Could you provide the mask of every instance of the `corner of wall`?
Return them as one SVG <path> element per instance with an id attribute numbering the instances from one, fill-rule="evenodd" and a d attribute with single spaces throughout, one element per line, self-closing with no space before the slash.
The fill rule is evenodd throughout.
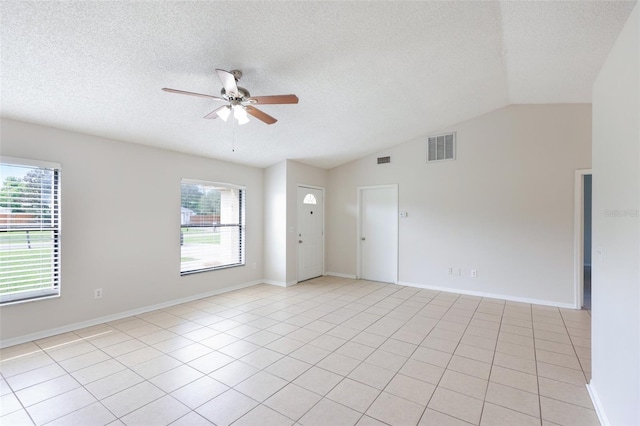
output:
<path id="1" fill-rule="evenodd" d="M 608 419 L 605 412 L 593 381 L 592 379 L 586 386 L 588 392 L 599 420 L 602 426 L 608 426 L 611 424 Z"/>

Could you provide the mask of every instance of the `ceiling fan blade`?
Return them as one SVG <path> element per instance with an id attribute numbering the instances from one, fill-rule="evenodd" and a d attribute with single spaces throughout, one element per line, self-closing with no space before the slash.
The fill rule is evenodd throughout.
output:
<path id="1" fill-rule="evenodd" d="M 293 94 L 289 94 L 287 95 L 283 95 L 261 96 L 255 96 L 248 99 L 250 102 L 258 104 L 297 104 L 299 100 L 297 96 Z"/>
<path id="2" fill-rule="evenodd" d="M 174 89 L 168 88 L 162 88 L 162 90 L 167 92 L 181 94 L 193 96 L 203 97 L 222 101 L 227 101 L 224 99 L 216 96 L 210 95 L 191 92 Z"/>
<path id="3" fill-rule="evenodd" d="M 220 69 L 215 69 L 221 81 L 227 95 L 229 96 L 238 97 L 238 90 L 236 82 L 234 75 L 227 71 Z"/>
<path id="4" fill-rule="evenodd" d="M 208 119 L 215 119 L 219 117 L 219 116 L 218 112 L 229 107 L 226 105 L 224 105 L 219 107 L 210 113 L 204 116 L 203 118 Z"/>
<path id="5" fill-rule="evenodd" d="M 246 106 L 245 109 L 247 113 L 269 125 L 274 123 L 278 120 L 258 109 L 251 106 Z"/>

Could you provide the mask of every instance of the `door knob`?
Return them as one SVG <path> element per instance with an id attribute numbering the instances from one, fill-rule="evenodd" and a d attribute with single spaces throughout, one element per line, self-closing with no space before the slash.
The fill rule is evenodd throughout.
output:
<path id="1" fill-rule="evenodd" d="M 299 240 L 299 243 L 303 243 L 303 241 L 301 240 Z"/>
<path id="2" fill-rule="evenodd" d="M 364 241 L 367 239 L 365 237 L 361 237 L 361 240 Z"/>

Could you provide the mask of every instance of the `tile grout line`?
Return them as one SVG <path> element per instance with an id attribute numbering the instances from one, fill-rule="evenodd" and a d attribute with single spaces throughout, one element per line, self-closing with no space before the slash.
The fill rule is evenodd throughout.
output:
<path id="1" fill-rule="evenodd" d="M 424 341 L 436 327 L 438 323 L 436 323 L 426 335 L 421 339 L 420 343 L 416 344 L 416 347 L 407 358 L 407 359 L 402 365 L 394 374 L 387 384 L 386 383 L 385 388 L 397 376 L 404 365 L 410 360 L 412 355 L 421 347 L 421 345 Z M 443 292 L 437 292 L 422 308 L 408 319 L 405 321 L 405 325 L 410 319 L 412 319 L 419 315 L 417 314 L 420 312 L 425 308 L 434 300 L 441 294 L 443 294 Z M 426 403 L 425 406 L 424 410 L 422 410 L 422 413 L 418 419 L 418 423 L 420 422 L 426 411 L 428 407 L 428 403 L 429 403 L 433 394 L 437 388 L 438 385 L 436 383 L 434 390 L 434 391 L 429 399 Z M 374 401 L 373 400 L 367 409 L 367 410 L 371 408 L 371 407 L 379 397 L 379 394 Z M 415 402 L 393 394 L 395 396 L 412 403 L 416 403 Z M 385 343 L 391 339 L 392 338 L 390 337 L 394 335 L 393 334 L 386 339 L 385 338 Z M 451 306 L 447 309 L 447 313 L 455 303 L 455 302 L 451 304 Z M 420 291 L 419 290 L 414 293 L 414 295 L 420 293 Z M 455 300 L 457 301 L 460 296 L 458 294 Z M 442 318 L 442 317 L 438 320 L 439 323 Z M 384 392 L 383 388 L 380 393 Z M 400 327 L 396 332 L 401 328 L 403 327 Z M 404 343 L 408 343 L 410 342 L 406 342 Z M 397 340 L 399 339 L 394 339 Z M 375 419 L 378 420 L 380 419 Z"/>
<path id="2" fill-rule="evenodd" d="M 448 369 L 448 367 L 451 362 L 451 361 L 455 355 L 455 352 L 459 346 L 461 341 L 464 336 L 464 335 L 469 327 L 469 325 L 473 318 L 473 314 L 469 319 L 468 323 L 467 323 L 460 339 L 456 345 L 456 346 L 451 354 L 451 356 L 448 362 L 447 361 L 447 365 L 444 369 L 443 374 L 438 381 L 438 383 L 427 403 L 424 410 L 422 415 L 419 421 L 421 421 L 424 414 L 429 408 L 429 404 L 435 393 L 440 385 L 440 383 L 442 380 L 442 378 Z M 455 301 L 451 306 L 447 311 L 448 313 L 451 309 L 451 307 L 453 307 L 458 300 L 460 299 L 461 295 L 458 295 L 455 300 Z M 478 307 L 484 298 L 480 298 L 478 304 L 474 310 L 474 312 L 473 310 L 474 316 L 477 311 Z M 441 413 L 446 415 L 457 419 L 462 421 L 466 421 L 467 420 L 461 419 L 460 419 L 447 413 Z M 479 424 L 481 419 L 482 413 L 482 408 L 481 411 L 480 419 L 477 424 Z M 428 335 L 422 340 L 424 341 Z M 483 407 L 484 405 L 484 398 L 483 400 Z M 444 388 L 442 389 L 446 389 L 448 388 Z M 466 395 L 464 396 L 468 396 L 470 395 Z M 488 378 L 487 381 L 489 380 Z"/>
<path id="3" fill-rule="evenodd" d="M 502 328 L 502 322 L 506 308 L 506 303 L 501 305 L 502 307 L 497 333 L 496 340 L 494 347 L 492 359 L 489 370 L 489 376 L 487 380 L 487 385 L 485 389 L 485 395 L 484 395 L 482 407 L 480 419 L 482 420 L 482 416 L 484 415 L 484 411 L 486 404 L 486 397 L 488 392 L 488 388 L 491 382 L 491 377 L 493 370 L 495 358 L 499 341 L 500 332 Z"/>
<path id="4" fill-rule="evenodd" d="M 533 345 L 534 361 L 536 376 L 536 380 L 538 395 L 537 394 L 538 403 L 538 407 L 540 415 L 539 419 L 541 426 L 543 421 L 543 414 L 541 401 L 540 388 L 540 377 L 538 373 L 538 362 L 537 360 L 538 356 L 536 346 L 536 328 L 534 324 L 533 306 L 531 306 L 532 335 L 533 339 Z"/>
<path id="5" fill-rule="evenodd" d="M 370 334 L 374 334 L 379 336 L 384 337 L 383 335 L 379 335 L 375 333 L 367 332 L 366 329 L 376 323 L 383 318 L 384 318 L 384 316 L 380 316 L 377 320 L 367 326 L 367 328 L 361 330 L 357 330 L 358 332 L 354 337 L 354 338 L 359 335 L 365 332 L 369 333 Z M 335 385 L 332 389 L 333 390 L 334 389 L 341 383 L 346 379 L 348 379 L 361 384 L 365 386 L 371 387 L 371 386 L 365 383 L 363 383 L 355 379 L 351 378 L 347 376 L 343 376 L 343 379 Z M 385 338 L 384 342 L 374 348 L 374 352 L 382 349 L 379 349 L 381 346 L 392 338 L 393 334 L 398 331 L 401 327 L 389 336 Z M 441 292 L 437 292 L 435 296 L 430 299 L 429 300 L 424 306 L 413 315 L 409 318 L 411 319 L 413 318 L 436 297 Z M 372 406 L 379 396 L 379 395 L 370 403 L 362 414 L 362 416 L 366 416 L 366 411 Z M 357 361 L 359 361 L 359 365 L 363 364 L 373 352 L 371 354 L 367 356 L 368 357 L 363 360 L 361 360 L 345 355 L 344 356 L 354 359 Z M 396 291 L 385 297 L 385 299 L 398 292 L 403 290 L 405 289 L 401 289 Z M 403 305 L 405 302 L 411 298 L 406 298 L 403 302 L 396 306 L 396 308 Z M 340 403 L 341 402 L 333 401 L 337 403 L 353 410 L 353 408 L 349 407 L 346 406 Z M 396 372 L 389 382 L 390 383 L 393 379 L 398 373 L 399 372 Z M 339 347 L 342 347 L 343 346 L 353 339 L 353 338 L 344 343 L 344 344 Z M 409 402 L 414 403 L 414 402 L 401 397 L 399 397 Z M 412 353 L 416 351 L 419 346 L 419 344 L 418 344 Z M 379 301 L 374 304 L 370 306 L 372 307 L 379 303 L 381 301 Z M 404 362 L 403 365 L 411 358 L 409 357 L 411 356 L 407 357 L 407 361 Z M 340 348 L 338 347 L 333 351 L 331 352 L 334 353 L 338 349 Z M 383 390 L 385 389 L 380 389 L 380 394 L 385 391 Z M 415 291 L 414 295 L 419 293 L 419 291 Z M 405 319 L 405 325 L 409 320 L 408 318 L 406 321 Z M 412 343 L 402 341 L 403 343 L 407 343 L 411 344 Z M 371 347 L 365 344 L 361 344 L 364 346 Z M 352 318 L 358 315 L 356 313 L 356 315 L 355 315 L 349 318 Z M 365 310 L 360 312 L 366 312 L 366 310 Z M 388 312 L 392 312 L 394 310 L 392 310 Z M 317 367 L 321 369 L 323 368 L 321 367 Z M 324 399 L 327 396 L 323 396 Z M 347 326 L 346 326 L 344 327 L 351 328 Z M 357 368 L 359 367 L 355 367 L 354 370 Z M 361 297 L 360 299 L 356 299 L 358 300 L 362 299 Z M 375 388 L 373 388 L 377 390 L 379 389 Z M 330 390 L 327 394 L 331 392 Z M 385 368 L 383 367 L 378 367 L 381 368 Z M 338 326 L 337 324 L 336 327 Z M 394 339 L 397 340 L 399 339 Z M 401 366 L 400 369 L 402 368 Z M 386 384 L 385 387 L 386 389 Z M 398 395 L 393 395 L 396 396 Z M 378 420 L 380 419 L 375 419 Z"/>
<path id="6" fill-rule="evenodd" d="M 324 395 L 318 395 L 322 398 L 311 407 L 297 420 L 295 421 L 299 421 L 302 418 L 309 412 L 324 399 L 325 399 L 327 395 L 341 383 L 346 379 L 349 377 L 347 376 L 343 376 L 342 380 L 341 380 L 337 383 Z M 403 290 L 399 289 L 385 296 L 385 298 L 377 302 L 373 305 L 369 306 L 372 307 L 384 300 L 392 295 L 397 293 L 398 292 Z M 374 399 L 369 405 L 365 411 L 365 412 L 359 414 L 361 414 L 359 420 L 366 415 L 366 411 L 372 406 L 375 401 Z M 353 339 L 350 339 L 345 341 L 342 345 L 332 351 L 331 352 L 331 353 L 335 353 L 339 348 L 345 345 Z M 326 335 L 327 332 L 337 327 L 342 326 L 342 324 L 337 324 L 326 332 L 320 335 Z M 386 316 L 380 316 L 380 318 L 379 318 L 368 326 L 369 327 L 381 320 L 381 319 L 385 317 Z M 363 330 L 357 330 L 359 331 L 354 337 L 360 334 L 366 330 L 367 329 Z M 356 380 L 350 378 L 350 380 L 360 383 L 364 385 L 369 386 L 369 385 L 359 382 Z M 360 300 L 372 293 L 368 293 L 368 294 L 364 296 L 357 299 L 355 300 Z M 368 357 L 361 361 L 357 359 L 360 363 L 359 365 L 365 362 L 365 361 Z M 319 318 L 319 320 L 330 314 L 331 312 L 324 315 L 325 316 Z M 355 314 L 352 316 L 348 318 L 350 319 L 358 315 L 359 314 Z M 348 408 L 359 413 L 356 409 L 355 411 L 352 407 L 346 407 Z M 335 402 L 343 406 L 345 406 L 344 405 L 332 400 L 329 400 Z M 312 365 L 316 366 L 318 362 L 322 361 L 321 360 L 314 364 Z M 323 359 L 330 355 L 329 354 L 322 358 Z M 359 312 L 361 313 L 366 311 L 366 308 L 365 310 Z M 390 339 L 389 338 L 385 339 L 385 342 Z M 380 390 L 380 393 L 384 392 L 384 390 Z M 321 369 L 325 370 L 321 367 L 316 367 Z M 296 377 L 300 377 L 304 372 L 298 376 Z M 293 384 L 292 380 L 289 384 Z M 353 303 L 356 301 L 353 301 L 349 303 Z M 346 326 L 344 327 L 351 328 L 347 326 Z M 370 334 L 374 334 L 376 333 L 372 333 Z M 324 371 L 328 371 L 330 370 L 326 370 Z M 316 392 L 310 391 L 314 393 Z M 305 326 L 301 327 L 302 328 Z M 363 345 L 366 346 L 368 345 Z M 378 347 L 379 348 L 380 344 Z M 347 356 L 349 355 L 344 355 Z M 282 414 L 284 413 L 279 413 Z"/>
<path id="7" fill-rule="evenodd" d="M 560 315 L 564 326 L 570 341 L 573 352 L 577 359 L 581 368 L 581 370 L 585 378 L 586 383 L 588 384 L 590 380 L 589 379 L 584 368 L 582 361 L 578 355 L 571 335 L 570 334 L 566 324 L 564 316 L 560 310 Z M 590 331 L 591 329 L 591 316 L 589 313 L 589 319 Z"/>
<path id="8" fill-rule="evenodd" d="M 314 404 L 307 410 L 301 415 L 299 419 L 295 420 L 296 422 L 303 417 L 325 398 L 325 396 L 324 395 L 320 395 L 312 391 L 309 391 L 321 397 L 321 399 Z M 292 380 L 288 381 L 288 384 L 281 388 L 269 397 L 269 398 L 277 393 L 281 390 L 288 385 L 292 384 L 296 384 L 294 383 L 293 383 L 297 378 L 304 374 L 307 370 L 306 371 L 301 373 Z M 332 328 L 323 333 L 316 337 L 317 338 L 323 335 L 326 335 L 327 332 L 341 325 L 342 324 L 335 324 Z M 360 300 L 375 292 L 376 290 L 369 292 L 365 295 L 354 300 Z M 328 313 L 317 319 L 317 320 L 321 320 L 321 319 L 335 311 L 341 309 L 339 308 L 336 309 Z M 297 314 L 295 315 L 300 315 L 304 312 L 307 312 L 315 308 L 310 308 Z M 395 294 L 396 292 L 401 290 L 398 290 L 393 292 L 386 296 L 385 295 L 385 299 L 390 296 L 391 294 Z M 293 352 L 295 352 L 295 350 L 287 354 L 281 354 L 285 357 L 287 357 Z M 342 382 L 342 380 L 340 382 L 336 383 L 336 384 L 332 389 L 336 387 L 338 384 Z M 306 327 L 304 326 L 298 326 L 298 329 Z M 283 336 L 279 338 L 285 337 L 292 333 L 287 333 L 287 335 Z M 334 353 L 339 347 L 335 349 L 330 353 Z M 259 405 L 264 405 L 263 402 L 258 402 Z M 287 417 L 284 413 L 279 412 L 279 414 L 283 415 Z M 258 371 L 263 371 L 268 367 L 266 367 Z M 251 377 L 253 377 L 253 375 L 249 377 L 244 380 L 248 380 Z M 358 314 L 355 314 L 348 318 L 351 318 L 353 317 Z M 240 418 L 244 417 L 243 416 L 248 414 L 248 412 L 244 414 Z M 348 339 L 344 344 L 340 346 L 340 347 L 347 343 L 348 343 Z M 272 408 L 265 405 L 266 408 L 272 409 Z M 301 342 L 305 344 L 311 344 L 309 343 Z M 316 364 L 312 364 L 312 366 L 316 366 L 317 361 Z M 376 322 L 382 318 L 382 317 L 375 321 Z M 235 390 L 235 386 L 234 387 L 230 387 Z M 364 416 L 364 412 L 360 417 Z M 234 422 L 238 420 L 240 419 L 235 419 Z M 238 390 L 235 391 L 243 393 Z M 250 398 L 250 396 L 246 395 L 244 396 L 246 396 Z M 353 303 L 355 301 L 353 301 L 349 303 Z M 332 390 L 330 390 L 326 393 L 328 393 Z M 349 407 L 346 408 L 349 408 L 353 410 L 353 409 Z M 376 304 L 380 302 L 379 300 Z M 343 379 L 346 378 L 346 375 Z M 308 301 L 311 299 L 307 299 Z M 320 368 L 322 367 L 318 367 L 316 368 Z M 257 374 L 257 372 L 253 374 Z M 360 311 L 363 312 L 365 311 Z M 275 339 L 278 340 L 280 339 Z M 267 346 L 262 346 L 265 347 Z M 307 361 L 302 361 L 305 362 Z"/>

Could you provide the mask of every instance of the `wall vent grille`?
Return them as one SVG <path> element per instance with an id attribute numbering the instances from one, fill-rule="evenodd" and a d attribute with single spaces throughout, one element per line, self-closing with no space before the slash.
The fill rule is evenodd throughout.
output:
<path id="1" fill-rule="evenodd" d="M 377 160 L 377 164 L 387 164 L 391 162 L 391 160 L 390 156 L 385 156 L 387 157 L 378 157 Z"/>
<path id="2" fill-rule="evenodd" d="M 455 160 L 456 144 L 456 132 L 429 137 L 427 147 L 427 162 L 431 162 L 449 160 Z"/>

